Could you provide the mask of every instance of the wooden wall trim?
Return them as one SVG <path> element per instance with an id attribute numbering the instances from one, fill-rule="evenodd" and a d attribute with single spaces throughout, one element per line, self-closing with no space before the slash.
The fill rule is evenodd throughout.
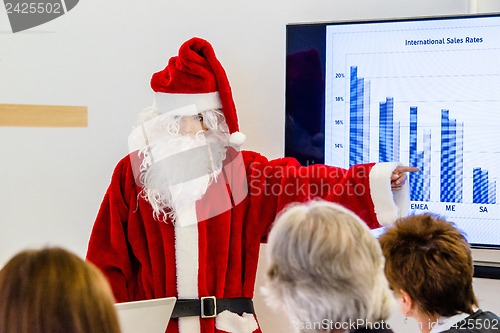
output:
<path id="1" fill-rule="evenodd" d="M 65 106 L 43 105 L 13 104 L 0 104 L 0 126 L 25 127 L 88 127 L 88 112 L 86 106 Z"/>

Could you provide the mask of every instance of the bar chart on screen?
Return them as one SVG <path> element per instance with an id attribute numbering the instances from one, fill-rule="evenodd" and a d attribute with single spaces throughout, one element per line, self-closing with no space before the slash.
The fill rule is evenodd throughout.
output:
<path id="1" fill-rule="evenodd" d="M 409 174 L 411 209 L 416 213 L 429 211 L 453 218 L 473 240 L 480 239 L 482 244 L 499 242 L 500 234 L 488 232 L 485 224 L 499 225 L 500 219 L 498 184 L 500 176 L 500 75 L 498 39 L 495 28 L 478 27 L 471 25 L 449 26 L 440 21 L 437 25 L 391 29 L 390 25 L 375 30 L 369 24 L 358 26 L 351 30 L 346 26 L 327 32 L 327 52 L 325 144 L 325 163 L 347 167 L 359 163 L 396 161 L 419 168 L 419 172 Z"/>

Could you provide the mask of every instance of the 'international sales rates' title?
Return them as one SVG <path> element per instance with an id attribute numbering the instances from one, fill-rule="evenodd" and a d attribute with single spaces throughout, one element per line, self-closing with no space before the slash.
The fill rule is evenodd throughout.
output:
<path id="1" fill-rule="evenodd" d="M 450 44 L 473 43 L 481 43 L 485 40 L 481 37 L 468 37 L 462 38 L 452 37 L 454 38 L 448 37 L 448 38 L 432 39 L 432 38 L 416 40 L 405 40 L 405 45 L 427 45 Z"/>

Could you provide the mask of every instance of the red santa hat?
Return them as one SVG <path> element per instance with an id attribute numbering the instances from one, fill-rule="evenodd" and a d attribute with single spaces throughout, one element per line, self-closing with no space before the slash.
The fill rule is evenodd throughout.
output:
<path id="1" fill-rule="evenodd" d="M 214 50 L 210 43 L 200 38 L 194 38 L 190 39 L 182 44 L 177 56 L 170 58 L 167 66 L 161 71 L 152 75 L 151 86 L 155 94 L 155 107 L 158 112 L 177 112 L 177 115 L 192 115 L 212 109 L 222 108 L 230 133 L 230 143 L 238 147 L 245 142 L 245 135 L 239 132 L 238 119 L 235 105 L 232 96 L 231 88 L 225 71 L 215 54 Z"/>

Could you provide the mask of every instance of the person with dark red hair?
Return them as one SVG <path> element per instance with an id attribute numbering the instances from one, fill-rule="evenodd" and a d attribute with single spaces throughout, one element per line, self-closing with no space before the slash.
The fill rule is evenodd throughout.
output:
<path id="1" fill-rule="evenodd" d="M 405 317 L 411 317 L 417 320 L 421 333 L 489 333 L 500 332 L 500 318 L 492 312 L 480 310 L 473 288 L 473 279 L 474 265 L 470 248 L 464 234 L 452 223 L 439 216 L 427 213 L 400 218 L 379 237 L 379 241 L 386 259 L 385 266 L 385 274 L 400 306 L 400 310 Z"/>
<path id="2" fill-rule="evenodd" d="M 96 219 L 89 242 L 87 258 L 103 270 L 112 286 L 116 298 L 119 302 L 173 296 L 179 298 L 166 332 L 194 333 L 199 332 L 260 332 L 252 304 L 260 244 L 265 241 L 276 214 L 288 204 L 318 198 L 339 203 L 356 212 L 372 229 L 391 223 L 407 210 L 409 201 L 405 172 L 417 170 L 397 163 L 375 163 L 354 166 L 348 170 L 322 165 L 303 167 L 293 158 L 270 160 L 255 152 L 239 150 L 246 138 L 239 130 L 237 114 L 228 79 L 209 42 L 199 38 L 191 38 L 180 47 L 178 56 L 171 57 L 165 69 L 152 75 L 151 86 L 154 91 L 154 104 L 142 112 L 139 124 L 129 136 L 130 153 L 118 163 Z"/>

